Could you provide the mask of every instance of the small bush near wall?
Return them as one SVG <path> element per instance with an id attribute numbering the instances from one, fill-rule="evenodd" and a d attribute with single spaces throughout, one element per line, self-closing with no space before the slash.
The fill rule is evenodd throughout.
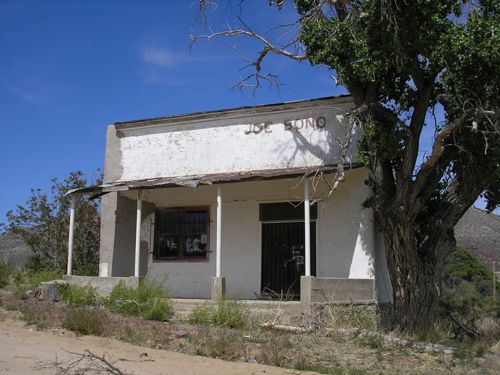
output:
<path id="1" fill-rule="evenodd" d="M 222 299 L 217 302 L 216 306 L 205 306 L 195 307 L 190 314 L 188 318 L 189 322 L 193 324 L 199 324 L 203 325 L 210 324 L 232 328 L 242 328 L 247 325 L 249 317 L 248 311 L 242 303 L 236 300 L 226 299 Z"/>
<path id="2" fill-rule="evenodd" d="M 213 312 L 213 308 L 209 306 L 198 306 L 194 308 L 193 309 L 189 315 L 188 319 L 189 323 L 193 324 L 206 325 L 211 323 Z"/>
<path id="3" fill-rule="evenodd" d="M 173 313 L 172 308 L 172 304 L 166 292 L 163 288 L 160 283 L 149 281 L 142 281 L 137 288 L 127 287 L 123 282 L 119 282 L 113 289 L 110 295 L 105 301 L 105 305 L 113 312 L 128 315 L 138 316 L 143 319 L 165 321 L 170 319 Z"/>
<path id="4" fill-rule="evenodd" d="M 102 335 L 108 323 L 109 319 L 105 311 L 99 308 L 90 308 L 86 307 L 71 310 L 63 321 L 61 326 L 82 335 Z"/>
<path id="5" fill-rule="evenodd" d="M 88 285 L 84 286 L 80 286 L 72 284 L 62 284 L 58 286 L 62 301 L 74 306 L 84 306 L 95 305 L 98 301 L 98 297 L 95 289 Z"/>
<path id="6" fill-rule="evenodd" d="M 218 301 L 215 309 L 212 316 L 212 320 L 213 324 L 217 325 L 224 326 L 231 328 L 243 328 L 247 324 L 248 316 L 247 312 L 245 308 L 242 303 L 235 300 L 226 299 L 222 299 Z"/>
<path id="7" fill-rule="evenodd" d="M 12 275 L 13 271 L 13 269 L 11 265 L 6 261 L 1 261 L 0 264 L 0 288 L 4 288 L 5 287 L 9 284 L 11 275 Z"/>
<path id="8" fill-rule="evenodd" d="M 29 269 L 20 269 L 15 271 L 12 275 L 12 283 L 14 287 L 14 291 L 16 296 L 20 298 L 25 298 L 27 293 L 27 292 L 35 290 L 41 283 L 54 280 L 61 279 L 63 274 L 61 270 L 52 270 L 48 269 L 36 271 L 33 271 Z"/>

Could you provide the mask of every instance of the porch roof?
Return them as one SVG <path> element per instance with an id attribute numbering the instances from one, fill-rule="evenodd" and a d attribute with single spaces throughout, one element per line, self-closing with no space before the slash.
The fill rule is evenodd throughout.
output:
<path id="1" fill-rule="evenodd" d="M 257 170 L 200 175 L 194 175 L 167 177 L 160 177 L 148 179 L 134 180 L 130 180 L 126 181 L 120 180 L 82 188 L 68 190 L 65 195 L 89 193 L 93 193 L 93 199 L 110 192 L 114 192 L 131 190 L 175 187 L 191 187 L 195 188 L 201 185 L 210 185 L 217 183 L 239 182 L 253 180 L 263 180 L 294 177 L 305 175 L 311 176 L 319 172 L 324 173 L 335 171 L 338 165 L 323 165 L 323 166 Z M 360 167 L 358 163 L 354 163 L 349 165 L 346 169 L 352 169 Z"/>

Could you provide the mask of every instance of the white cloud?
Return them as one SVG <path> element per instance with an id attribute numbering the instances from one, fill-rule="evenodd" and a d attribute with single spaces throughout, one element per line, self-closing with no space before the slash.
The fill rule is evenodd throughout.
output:
<path id="1" fill-rule="evenodd" d="M 186 60 L 187 56 L 183 54 L 175 52 L 170 51 L 164 48 L 153 46 L 146 46 L 141 52 L 141 60 L 147 64 L 154 66 L 163 67 L 169 67 L 181 63 Z"/>

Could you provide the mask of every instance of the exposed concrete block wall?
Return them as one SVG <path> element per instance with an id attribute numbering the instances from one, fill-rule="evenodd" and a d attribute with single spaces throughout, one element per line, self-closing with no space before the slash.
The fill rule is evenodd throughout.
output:
<path id="1" fill-rule="evenodd" d="M 139 284 L 140 279 L 137 277 L 103 277 L 81 276 L 69 276 L 64 276 L 64 280 L 71 284 L 75 284 L 81 286 L 88 285 L 96 289 L 99 294 L 103 296 L 106 296 L 110 294 L 114 286 L 121 282 L 130 287 L 137 288 Z"/>
<path id="2" fill-rule="evenodd" d="M 340 302 L 344 303 L 357 302 L 371 302 L 375 301 L 375 283 L 374 279 L 346 279 L 318 277 L 301 277 L 301 302 L 307 305 L 314 303 L 323 303 Z"/>
<path id="3" fill-rule="evenodd" d="M 136 210 L 137 204 L 135 199 L 126 197 L 119 193 L 117 199 L 114 240 L 112 267 L 111 276 L 116 277 L 116 276 L 125 277 L 134 275 L 135 247 Z M 134 196 L 138 193 L 134 192 Z"/>
<path id="4" fill-rule="evenodd" d="M 115 245 L 115 238 L 116 218 L 118 194 L 116 193 L 110 193 L 101 197 L 101 211 L 100 234 L 100 242 L 99 255 L 100 259 L 99 272 L 99 276 L 104 277 L 112 276 L 111 275 L 113 264 L 113 257 Z"/>

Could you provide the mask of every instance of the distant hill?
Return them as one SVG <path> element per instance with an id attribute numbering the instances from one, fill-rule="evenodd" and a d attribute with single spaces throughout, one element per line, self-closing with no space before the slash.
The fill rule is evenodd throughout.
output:
<path id="1" fill-rule="evenodd" d="M 496 261 L 497 265 L 497 271 L 500 267 L 500 216 L 493 214 L 489 214 L 479 208 L 471 207 L 460 220 L 455 227 L 455 234 L 458 244 L 476 255 L 484 265 L 491 269 L 492 261 Z"/>
<path id="2" fill-rule="evenodd" d="M 31 249 L 25 244 L 23 240 L 12 234 L 9 233 L 5 234 L 0 234 L 0 261 L 7 260 L 11 264 L 17 267 L 24 265 L 31 254 Z"/>

